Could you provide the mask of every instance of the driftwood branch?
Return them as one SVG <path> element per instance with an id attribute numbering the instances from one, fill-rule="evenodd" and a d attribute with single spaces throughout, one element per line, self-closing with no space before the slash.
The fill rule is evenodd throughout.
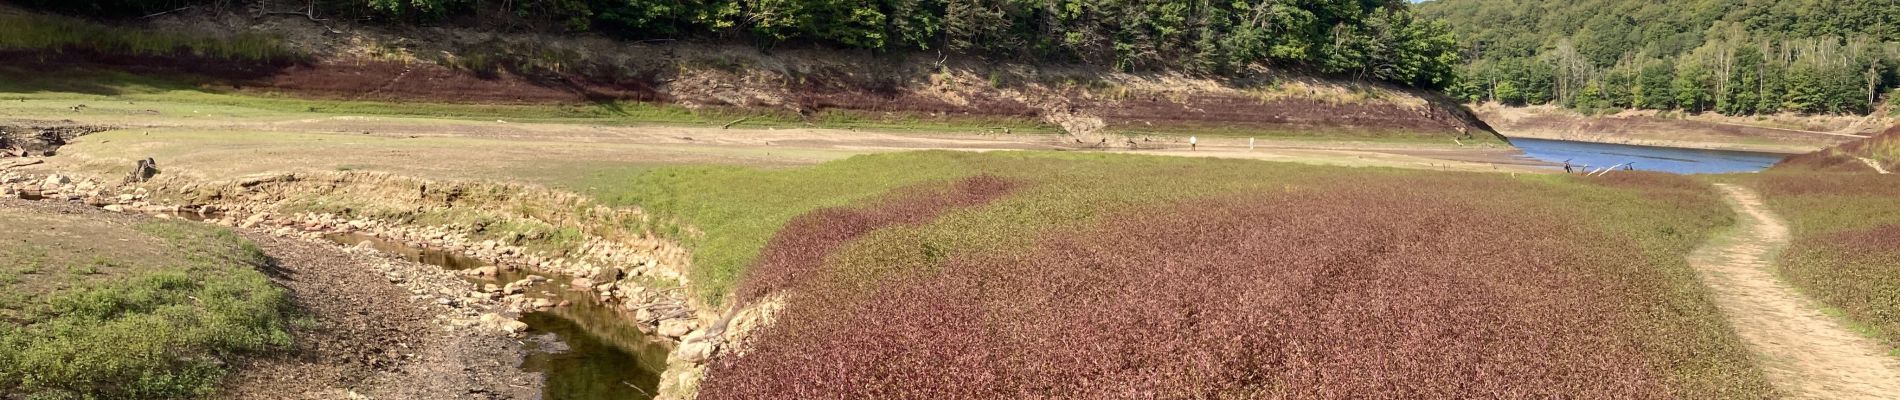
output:
<path id="1" fill-rule="evenodd" d="M 195 6 L 186 6 L 175 9 L 167 11 L 160 12 L 140 17 L 140 19 L 147 19 L 167 14 L 173 13 L 190 9 Z"/>
<path id="2" fill-rule="evenodd" d="M 723 125 L 721 129 L 728 129 L 735 125 L 747 121 L 752 117 L 744 117 L 734 120 Z"/>
<path id="3" fill-rule="evenodd" d="M 342 32 L 335 29 L 326 24 L 327 19 L 322 19 L 315 17 L 315 1 L 310 1 L 306 3 L 306 9 L 300 12 L 292 11 L 262 11 L 262 3 L 259 4 L 258 16 L 283 15 L 302 16 L 323 28 L 331 34 L 342 34 Z"/>
<path id="4" fill-rule="evenodd" d="M 0 164 L 0 170 L 4 170 L 9 169 L 26 166 L 35 165 L 43 163 L 43 160 L 35 159 L 34 160 L 16 161 Z"/>

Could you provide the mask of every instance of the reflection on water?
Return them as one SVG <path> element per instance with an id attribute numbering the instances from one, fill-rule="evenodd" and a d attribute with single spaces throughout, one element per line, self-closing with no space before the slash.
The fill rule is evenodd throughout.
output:
<path id="1" fill-rule="evenodd" d="M 1510 142 L 1531 157 L 1554 163 L 1568 162 L 1577 167 L 1587 166 L 1591 169 L 1627 164 L 1638 170 L 1656 171 L 1683 174 L 1753 172 L 1765 169 L 1785 158 L 1784 154 L 1678 148 L 1522 138 L 1511 138 Z"/>
<path id="2" fill-rule="evenodd" d="M 378 237 L 356 233 L 335 233 L 326 235 L 325 239 L 345 245 L 356 245 L 367 241 L 371 247 L 381 252 L 393 254 L 410 261 L 443 267 L 453 270 L 461 270 L 474 268 L 489 265 L 484 261 L 457 253 L 439 249 L 419 248 L 395 241 L 385 240 Z"/>
<path id="3" fill-rule="evenodd" d="M 558 277 L 530 290 L 528 296 L 569 302 L 571 306 L 524 314 L 521 319 L 532 331 L 555 335 L 556 342 L 532 341 L 521 366 L 524 370 L 542 373 L 545 380 L 543 396 L 550 400 L 649 399 L 657 390 L 660 374 L 664 370 L 669 349 L 640 332 L 631 322 L 631 317 L 597 300 L 588 292 L 566 290 L 569 279 Z M 327 240 L 346 245 L 368 242 L 372 248 L 416 262 L 457 270 L 468 269 L 491 265 L 482 260 L 445 250 L 422 248 L 363 234 L 339 233 L 324 236 Z M 503 270 L 495 281 L 467 279 L 478 284 L 504 284 L 525 278 L 528 272 Z"/>
<path id="4" fill-rule="evenodd" d="M 666 368 L 667 348 L 653 342 L 626 321 L 628 317 L 605 305 L 587 300 L 566 308 L 527 314 L 521 319 L 536 330 L 559 335 L 566 348 L 536 349 L 523 361 L 523 369 L 547 374 L 545 397 L 550 400 L 636 399 L 649 398 L 657 391 L 661 372 Z"/>

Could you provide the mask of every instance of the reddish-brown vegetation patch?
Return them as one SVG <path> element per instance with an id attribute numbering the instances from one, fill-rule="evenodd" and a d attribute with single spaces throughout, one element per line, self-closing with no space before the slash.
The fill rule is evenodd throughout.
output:
<path id="1" fill-rule="evenodd" d="M 1809 172 L 1803 168 L 1824 168 L 1819 164 L 1807 162 L 1823 158 L 1811 157 L 1796 168 L 1778 168 L 1762 175 L 1757 182 L 1770 206 L 1789 221 L 1793 238 L 1790 247 L 1781 253 L 1777 268 L 1780 275 L 1809 295 L 1814 296 L 1880 336 L 1891 346 L 1900 347 L 1900 200 L 1900 176 L 1865 173 Z M 1891 130 L 1888 137 L 1900 137 Z M 1862 163 L 1858 171 L 1868 171 Z"/>
<path id="2" fill-rule="evenodd" d="M 924 185 L 901 189 L 873 205 L 857 208 L 833 208 L 823 209 L 794 219 L 769 241 L 738 291 L 741 302 L 749 302 L 778 290 L 794 286 L 821 273 L 821 266 L 827 256 L 855 239 L 880 228 L 924 223 L 951 209 L 981 205 L 1007 194 L 1019 184 L 993 175 L 978 175 L 957 181 L 945 187 Z"/>
<path id="3" fill-rule="evenodd" d="M 931 245 L 900 234 L 857 244 L 890 248 L 873 254 L 912 254 L 908 259 L 829 260 L 877 265 L 831 265 L 798 273 L 813 277 L 793 283 L 784 312 L 740 353 L 717 359 L 700 394 L 708 399 L 745 398 L 1650 398 L 1680 396 L 1753 397 L 1767 390 L 1746 366 L 1687 379 L 1680 375 L 1707 356 L 1724 362 L 1746 357 L 1720 332 L 1703 332 L 1714 311 L 1700 295 L 1676 285 L 1689 280 L 1679 258 L 1697 225 L 1622 233 L 1638 240 L 1601 240 L 1603 224 L 1581 223 L 1584 213 L 1509 196 L 1471 200 L 1511 190 L 1538 191 L 1533 185 L 1500 188 L 1497 181 L 1349 176 L 1341 189 L 1261 193 L 1108 214 L 1099 227 L 1042 233 L 1028 254 L 933 253 Z M 1692 188 L 1704 194 L 1644 206 L 1718 208 L 1703 186 Z M 801 243 L 775 240 L 771 252 L 829 252 L 836 242 L 816 240 L 812 250 L 775 249 Z M 861 273 L 919 262 L 927 266 L 897 273 Z M 1677 182 L 1660 187 L 1630 181 L 1613 183 L 1668 193 Z"/>

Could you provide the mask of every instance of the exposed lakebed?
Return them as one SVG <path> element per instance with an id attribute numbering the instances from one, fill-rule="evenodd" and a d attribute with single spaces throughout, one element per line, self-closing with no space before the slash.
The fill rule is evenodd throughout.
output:
<path id="1" fill-rule="evenodd" d="M 554 276 L 549 284 L 538 285 L 528 292 L 528 296 L 568 302 L 568 306 L 523 314 L 520 320 L 529 326 L 530 332 L 554 336 L 554 340 L 531 340 L 521 369 L 544 374 L 543 394 L 547 400 L 650 399 L 657 391 L 660 375 L 665 368 L 669 349 L 645 335 L 631 322 L 631 317 L 596 299 L 587 292 L 567 290 L 568 278 Z M 362 234 L 329 234 L 324 239 L 344 245 L 355 245 L 366 242 L 373 248 L 408 260 L 455 270 L 461 270 L 489 266 L 488 262 L 450 251 L 421 248 Z M 502 270 L 494 280 L 465 278 L 477 284 L 506 283 L 525 278 L 529 272 Z"/>

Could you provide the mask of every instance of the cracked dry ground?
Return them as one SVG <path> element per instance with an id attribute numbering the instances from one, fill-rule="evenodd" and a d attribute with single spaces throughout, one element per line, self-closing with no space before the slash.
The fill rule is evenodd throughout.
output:
<path id="1" fill-rule="evenodd" d="M 1720 183 L 1719 187 L 1737 213 L 1737 226 L 1727 239 L 1712 242 L 1691 255 L 1691 262 L 1714 295 L 1715 299 L 1741 338 L 1758 357 L 1769 380 L 1789 398 L 1840 399 L 1889 399 L 1900 395 L 1900 358 L 1886 356 L 1876 341 L 1853 332 L 1841 321 L 1824 313 L 1819 303 L 1806 297 L 1774 275 L 1771 256 L 1789 242 L 1788 226 L 1769 211 L 1759 196 L 1747 188 Z"/>

